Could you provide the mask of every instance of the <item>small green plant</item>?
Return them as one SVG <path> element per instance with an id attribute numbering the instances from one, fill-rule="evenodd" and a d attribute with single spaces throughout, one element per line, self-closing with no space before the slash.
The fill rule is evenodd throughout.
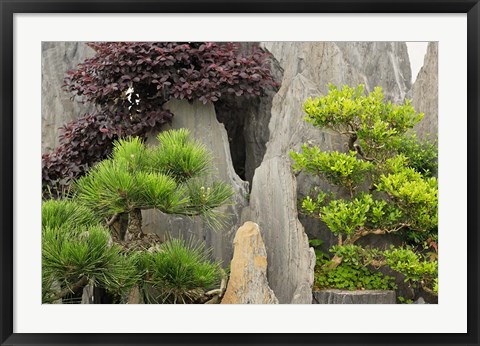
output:
<path id="1" fill-rule="evenodd" d="M 357 288 L 363 282 L 357 275 L 371 276 L 365 266 L 370 265 L 377 267 L 388 264 L 391 268 L 405 274 L 412 281 L 424 280 L 430 288 L 436 274 L 436 262 L 431 255 L 430 261 L 419 262 L 419 254 L 412 250 L 398 249 L 382 253 L 378 250 L 362 248 L 357 242 L 366 236 L 394 233 L 407 238 L 429 243 L 437 251 L 436 231 L 438 223 L 438 183 L 435 177 L 437 166 L 436 144 L 418 141 L 410 131 L 424 116 L 416 112 L 408 100 L 398 106 L 386 101 L 379 86 L 367 95 L 362 85 L 356 88 L 345 86 L 338 88 L 332 85 L 327 95 L 306 101 L 304 107 L 306 113 L 305 120 L 317 127 L 336 132 L 345 138 L 349 152 L 323 151 L 317 146 L 302 145 L 301 152 L 292 151 L 293 169 L 320 177 L 337 188 L 338 194 L 332 196 L 318 190 L 311 196 L 306 196 L 301 203 L 302 210 L 306 215 L 322 220 L 332 233 L 338 237 L 337 245 L 331 248 L 334 257 L 329 261 L 325 261 L 317 271 L 318 287 Z"/>
<path id="2" fill-rule="evenodd" d="M 327 289 L 331 288 L 353 290 L 365 289 L 376 290 L 387 290 L 396 288 L 393 277 L 385 276 L 379 272 L 375 273 L 364 266 L 344 263 L 333 269 L 329 268 L 328 263 L 324 261 L 324 266 L 317 266 L 315 278 L 315 289 Z"/>
<path id="3" fill-rule="evenodd" d="M 411 299 L 407 299 L 401 296 L 398 296 L 397 299 L 401 304 L 413 304 L 413 300 Z"/>
<path id="4" fill-rule="evenodd" d="M 399 154 L 401 154 L 408 158 L 408 166 L 414 169 L 426 177 L 436 176 L 438 168 L 438 162 L 437 143 L 428 139 L 418 140 L 415 134 L 408 134 L 410 135 L 403 136 L 398 139 L 398 142 L 393 144 L 393 147 L 397 149 Z"/>
<path id="5" fill-rule="evenodd" d="M 433 289 L 434 293 L 438 295 L 438 277 L 436 277 L 435 279 L 434 277 L 433 284 Z"/>
<path id="6" fill-rule="evenodd" d="M 348 188 L 351 196 L 353 196 L 355 188 L 365 179 L 367 173 L 372 169 L 373 165 L 369 162 L 357 160 L 355 151 L 351 151 L 347 154 L 336 152 L 323 152 L 317 147 L 310 148 L 306 145 L 302 145 L 302 153 L 291 152 L 291 156 L 295 162 L 293 166 L 294 169 L 302 169 L 309 173 L 322 176 L 331 184 L 344 186 Z"/>
<path id="7" fill-rule="evenodd" d="M 87 227 L 96 225 L 100 223 L 100 218 L 94 214 L 92 210 L 81 204 L 77 201 L 70 199 L 65 199 L 61 200 L 47 200 L 42 203 L 42 228 L 50 228 L 54 229 L 62 227 L 69 228 L 83 226 Z"/>
<path id="8" fill-rule="evenodd" d="M 416 253 L 410 249 L 406 248 L 392 248 L 384 252 L 386 262 L 392 269 L 401 273 L 405 276 L 405 281 L 409 281 L 417 285 L 421 285 L 422 288 L 430 292 L 438 293 L 438 262 L 435 260 L 422 259 L 420 254 Z"/>
<path id="9" fill-rule="evenodd" d="M 202 243 L 197 243 L 180 239 L 171 239 L 161 245 L 157 251 L 148 251 L 135 254 L 138 256 L 138 266 L 144 277 L 143 286 L 143 290 L 146 300 L 151 303 L 192 303 L 202 297 L 206 289 L 213 288 L 219 284 L 221 277 L 221 269 L 219 263 L 213 262 L 209 259 L 209 251 L 207 251 Z"/>
<path id="10" fill-rule="evenodd" d="M 329 258 L 327 254 L 319 248 L 323 245 L 324 241 L 320 239 L 310 239 L 309 241 L 309 245 L 314 248 L 314 251 L 316 256 L 316 260 L 317 266 L 320 262 L 321 263 Z"/>

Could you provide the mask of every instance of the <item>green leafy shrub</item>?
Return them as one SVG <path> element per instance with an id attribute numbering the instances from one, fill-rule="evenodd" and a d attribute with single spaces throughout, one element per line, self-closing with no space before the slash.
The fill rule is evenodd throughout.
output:
<path id="1" fill-rule="evenodd" d="M 394 143 L 393 147 L 397 149 L 399 154 L 402 154 L 408 158 L 408 166 L 414 169 L 426 177 L 436 176 L 438 168 L 438 155 L 436 142 L 427 139 L 423 140 L 418 140 L 416 136 L 413 134 L 411 135 L 403 136 L 398 139 L 398 143 Z"/>
<path id="2" fill-rule="evenodd" d="M 328 95 L 318 98 L 310 98 L 305 102 L 304 107 L 306 114 L 305 120 L 315 126 L 321 128 L 327 128 L 348 137 L 349 150 L 357 152 L 363 159 L 381 161 L 391 156 L 391 151 L 396 149 L 394 143 L 423 118 L 423 113 L 416 113 L 410 101 L 406 100 L 403 105 L 395 105 L 390 102 L 385 102 L 381 87 L 377 87 L 366 96 L 363 85 L 353 88 L 346 86 L 337 88 L 331 84 Z M 354 145 L 358 139 L 358 146 Z"/>
<path id="3" fill-rule="evenodd" d="M 419 173 L 412 168 L 405 168 L 400 172 L 381 176 L 379 181 L 376 186 L 378 191 L 383 191 L 393 200 L 403 216 L 402 222 L 404 226 L 417 231 L 424 232 L 437 226 L 438 222 L 438 186 L 437 179 L 433 177 L 429 178 L 425 178 Z"/>
<path id="4" fill-rule="evenodd" d="M 334 254 L 334 255 L 343 259 L 342 263 L 348 264 L 356 266 L 366 266 L 370 265 L 377 266 L 383 262 L 384 260 L 383 252 L 378 249 L 366 247 L 361 246 L 352 244 L 348 244 L 344 245 L 334 245 L 330 248 L 330 252 Z"/>
<path id="5" fill-rule="evenodd" d="M 305 143 L 302 147 L 302 153 L 291 152 L 291 156 L 295 162 L 293 168 L 299 170 L 304 170 L 310 173 L 323 176 L 326 180 L 332 184 L 345 186 L 349 188 L 352 194 L 354 189 L 366 178 L 366 173 L 370 171 L 373 165 L 369 162 L 356 159 L 356 152 L 352 151 L 347 154 L 336 152 L 323 152 L 317 147 L 309 148 Z"/>
<path id="6" fill-rule="evenodd" d="M 425 141 L 421 142 L 409 132 L 424 116 L 416 112 L 408 100 L 399 106 L 385 101 L 380 87 L 366 95 L 363 86 L 353 88 L 346 86 L 339 88 L 331 85 L 328 94 L 322 97 L 306 100 L 304 107 L 306 113 L 305 120 L 317 127 L 333 131 L 345 137 L 349 152 L 323 152 L 318 146 L 303 145 L 301 153 L 292 151 L 293 169 L 324 178 L 328 183 L 341 189 L 335 197 L 318 190 L 313 196 L 306 196 L 301 203 L 303 212 L 308 216 L 320 218 L 338 239 L 338 244 L 331 248 L 332 260 L 321 264 L 317 272 L 317 287 L 360 288 L 362 281 L 357 275 L 370 276 L 364 267 L 370 264 L 376 266 L 388 265 L 414 281 L 422 280 L 431 286 L 436 274 L 432 268 L 436 267 L 436 260 L 418 262 L 419 254 L 412 250 L 382 253 L 371 249 L 365 249 L 357 245 L 357 241 L 368 235 L 382 235 L 395 232 L 407 240 L 417 239 L 428 240 L 436 250 L 436 231 L 438 223 L 438 185 L 436 177 L 436 145 Z M 416 271 L 408 272 L 409 266 L 413 266 Z M 429 234 L 428 238 L 424 239 L 424 234 Z"/>
<path id="7" fill-rule="evenodd" d="M 400 302 L 402 304 L 413 304 L 414 302 L 414 301 L 410 299 L 406 299 L 405 297 L 399 296 L 397 298 L 398 302 Z"/>
<path id="8" fill-rule="evenodd" d="M 433 288 L 435 284 L 437 285 L 436 289 L 438 293 L 438 278 L 437 280 L 438 271 L 438 262 L 436 261 L 421 259 L 420 255 L 409 249 L 393 248 L 384 252 L 386 263 L 393 269 L 401 273 L 406 277 L 405 280 L 409 280 L 416 283 L 420 283 L 425 287 L 429 287 Z"/>

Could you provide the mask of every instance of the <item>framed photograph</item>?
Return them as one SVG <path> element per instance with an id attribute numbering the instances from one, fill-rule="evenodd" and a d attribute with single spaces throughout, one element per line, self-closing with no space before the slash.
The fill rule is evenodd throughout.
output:
<path id="1" fill-rule="evenodd" d="M 33 2 L 0 0 L 1 22 L 1 222 L 1 345 L 52 344 L 132 345 L 211 344 L 374 345 L 478 345 L 478 232 L 479 67 L 479 1 L 428 1 L 154 1 L 37 1 Z"/>

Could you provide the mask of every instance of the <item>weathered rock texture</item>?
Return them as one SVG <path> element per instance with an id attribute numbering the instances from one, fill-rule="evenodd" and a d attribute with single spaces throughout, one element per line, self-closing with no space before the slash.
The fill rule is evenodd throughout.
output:
<path id="1" fill-rule="evenodd" d="M 365 43 L 303 42 L 267 42 L 262 45 L 271 52 L 283 70 L 282 86 L 273 99 L 269 128 L 270 136 L 266 152 L 261 165 L 254 173 L 249 207 L 244 211 L 243 220 L 252 220 L 258 223 L 263 233 L 269 259 L 268 277 L 270 285 L 281 303 L 311 303 L 311 295 L 306 287 L 311 287 L 313 282 L 314 252 L 309 248 L 307 233 L 313 238 L 330 239 L 331 235 L 320 223 L 304 219 L 307 234 L 299 220 L 297 210 L 297 200 L 310 192 L 312 186 L 318 185 L 327 188 L 325 184 L 302 174 L 295 178 L 292 172 L 289 150 L 299 150 L 301 145 L 306 142 L 317 145 L 324 150 L 346 150 L 344 140 L 333 134 L 315 128 L 304 121 L 303 104 L 308 97 L 326 95 L 329 82 L 339 86 L 346 84 L 352 85 L 365 84 L 368 92 L 378 85 L 383 86 L 386 97 L 394 101 L 402 101 L 411 85 L 411 74 L 407 50 L 405 43 L 395 43 L 373 42 Z"/>
<path id="2" fill-rule="evenodd" d="M 89 284 L 88 285 L 84 287 L 82 293 L 81 304 L 94 304 L 94 289 L 93 285 Z"/>
<path id="3" fill-rule="evenodd" d="M 359 42 L 355 43 L 347 42 L 337 42 L 336 44 L 342 52 L 345 61 L 355 72 L 353 73 L 362 76 L 368 91 L 372 91 L 375 86 L 382 86 L 385 96 L 393 102 L 403 102 L 406 94 L 411 87 L 411 73 L 410 62 L 406 45 L 405 43 L 397 42 Z"/>
<path id="4" fill-rule="evenodd" d="M 436 139 L 438 135 L 438 42 L 429 42 L 424 60 L 424 64 L 419 72 L 416 80 L 407 96 L 407 97 L 412 99 L 412 103 L 416 111 L 424 113 L 424 117 L 420 123 L 414 128 L 421 139 L 427 137 L 432 139 Z"/>
<path id="5" fill-rule="evenodd" d="M 42 154 L 50 151 L 58 145 L 59 127 L 70 121 L 76 119 L 93 108 L 71 99 L 71 94 L 62 89 L 63 82 L 67 71 L 76 67 L 81 62 L 94 55 L 94 50 L 89 47 L 84 43 L 80 42 L 42 42 Z"/>
<path id="6" fill-rule="evenodd" d="M 268 284 L 267 275 L 267 255 L 258 224 L 251 222 L 246 222 L 237 232 L 234 241 L 234 254 L 231 264 L 230 277 L 225 294 L 222 300 L 221 304 L 278 304 L 278 300 Z"/>
<path id="7" fill-rule="evenodd" d="M 260 166 L 266 151 L 266 143 L 268 142 L 270 135 L 268 126 L 270 121 L 271 114 L 272 102 L 277 90 L 266 89 L 264 95 L 258 98 L 234 97 L 225 98 L 215 104 L 218 119 L 225 125 L 228 134 L 234 167 L 237 173 L 244 180 L 248 181 L 251 186 L 255 169 Z M 275 58 L 270 58 L 269 61 L 272 74 L 275 81 L 280 83 L 283 78 L 283 69 Z M 245 51 L 251 50 L 252 44 L 245 41 L 242 45 Z"/>
<path id="8" fill-rule="evenodd" d="M 212 230 L 199 218 L 192 218 L 175 215 L 166 215 L 158 211 L 152 210 L 142 211 L 144 232 L 153 232 L 164 236 L 168 234 L 174 237 L 192 238 L 202 241 L 209 247 L 213 248 L 213 257 L 220 260 L 227 266 L 232 257 L 232 242 L 234 235 L 240 224 L 240 217 L 243 207 L 247 205 L 248 184 L 240 179 L 233 168 L 227 135 L 224 126 L 217 121 L 215 111 L 212 104 L 205 105 L 200 102 L 189 103 L 185 101 L 172 100 L 165 105 L 174 115 L 170 129 L 186 128 L 190 130 L 192 136 L 204 144 L 214 157 L 213 176 L 231 185 L 235 192 L 231 206 L 221 207 L 225 214 L 224 227 L 220 230 Z M 156 145 L 156 138 L 154 134 L 146 142 L 152 145 Z M 169 126 L 163 127 L 166 131 Z"/>
<path id="9" fill-rule="evenodd" d="M 361 290 L 355 291 L 339 290 L 331 290 L 313 291 L 313 304 L 396 304 L 396 298 L 395 291 L 375 290 Z"/>

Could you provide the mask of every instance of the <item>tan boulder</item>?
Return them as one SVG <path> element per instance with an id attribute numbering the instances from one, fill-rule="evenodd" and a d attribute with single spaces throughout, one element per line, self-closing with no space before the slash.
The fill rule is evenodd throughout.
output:
<path id="1" fill-rule="evenodd" d="M 254 222 L 246 221 L 243 226 L 239 228 L 234 239 L 234 253 L 231 265 L 231 272 L 226 291 L 221 303 L 224 304 L 278 304 L 278 300 L 268 284 L 267 275 L 267 256 L 265 246 L 260 233 L 259 226 Z"/>

